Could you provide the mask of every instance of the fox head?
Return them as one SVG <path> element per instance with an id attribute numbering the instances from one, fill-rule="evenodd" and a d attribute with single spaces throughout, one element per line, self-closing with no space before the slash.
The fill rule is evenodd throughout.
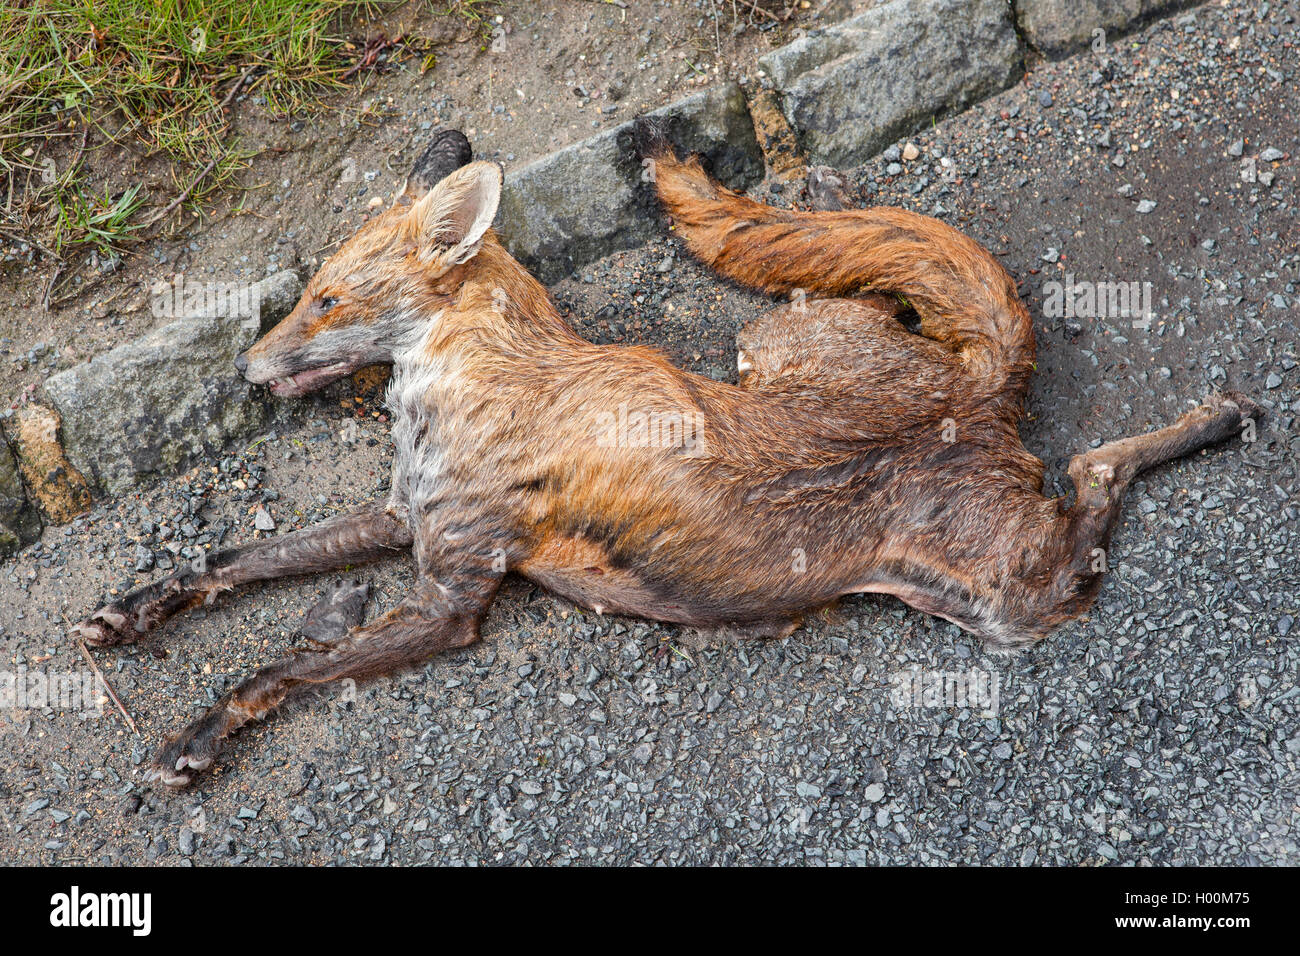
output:
<path id="1" fill-rule="evenodd" d="M 300 396 L 367 365 L 392 362 L 395 356 L 418 340 L 467 280 L 497 211 L 502 183 L 502 170 L 493 162 L 470 162 L 429 185 L 430 148 L 417 164 L 401 196 L 392 207 L 361 227 L 313 276 L 294 310 L 235 361 L 236 369 L 252 383 L 269 385 L 274 395 Z M 460 137 L 466 156 L 469 145 Z"/>

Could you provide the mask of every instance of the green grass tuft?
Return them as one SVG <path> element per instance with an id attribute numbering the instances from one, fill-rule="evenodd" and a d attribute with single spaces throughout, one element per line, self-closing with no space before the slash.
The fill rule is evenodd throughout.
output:
<path id="1" fill-rule="evenodd" d="M 9 0 L 0 4 L 0 201 L 5 207 L 0 227 L 6 237 L 32 240 L 48 251 L 86 245 L 106 251 L 128 240 L 147 198 L 138 187 L 123 186 L 112 196 L 83 188 L 83 159 L 75 149 L 87 121 L 113 141 L 143 143 L 148 154 L 164 156 L 174 164 L 178 193 L 206 171 L 186 199 L 193 206 L 230 177 L 246 158 L 231 145 L 223 105 L 238 92 L 255 88 L 272 112 L 283 115 L 317 106 L 320 95 L 344 87 L 343 76 L 358 53 L 343 36 L 343 27 L 389 0 L 258 0 L 249 4 L 222 0 Z M 473 21 L 480 17 L 477 0 L 462 0 L 447 11 Z M 52 153 L 72 169 L 50 167 Z"/>

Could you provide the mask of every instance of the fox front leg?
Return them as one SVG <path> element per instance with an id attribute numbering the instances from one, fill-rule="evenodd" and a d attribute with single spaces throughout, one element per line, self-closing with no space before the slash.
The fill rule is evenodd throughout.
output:
<path id="1" fill-rule="evenodd" d="M 190 567 L 134 591 L 100 609 L 70 629 L 69 636 L 98 648 L 133 642 L 179 612 L 214 599 L 218 593 L 246 583 L 295 575 L 331 571 L 374 560 L 411 548 L 412 534 L 404 518 L 373 504 L 300 531 L 207 556 L 200 571 Z"/>
<path id="2" fill-rule="evenodd" d="M 344 638 L 330 645 L 299 649 L 287 658 L 259 670 L 176 735 L 166 739 L 155 756 L 148 777 L 171 787 L 188 786 L 194 773 L 208 769 L 229 736 L 250 721 L 264 719 L 294 692 L 346 679 L 364 681 L 417 666 L 441 651 L 467 646 L 478 639 L 478 625 L 499 585 L 500 575 L 455 581 L 450 589 L 443 583 L 424 578 L 399 605 L 369 624 L 351 629 Z M 454 585 L 477 581 L 477 590 L 467 591 Z"/>

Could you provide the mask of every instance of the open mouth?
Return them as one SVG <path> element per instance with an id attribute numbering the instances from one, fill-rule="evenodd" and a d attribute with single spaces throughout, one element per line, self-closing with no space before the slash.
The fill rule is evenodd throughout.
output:
<path id="1" fill-rule="evenodd" d="M 273 395 L 284 397 L 295 397 L 308 393 L 345 376 L 354 370 L 351 362 L 340 362 L 304 370 L 285 377 L 272 379 L 266 383 Z"/>

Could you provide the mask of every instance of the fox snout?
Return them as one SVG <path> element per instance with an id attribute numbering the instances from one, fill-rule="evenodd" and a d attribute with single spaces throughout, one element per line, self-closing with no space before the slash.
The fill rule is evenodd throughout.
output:
<path id="1" fill-rule="evenodd" d="M 272 394 L 282 397 L 296 397 L 315 390 L 364 366 L 383 360 L 386 354 L 377 348 L 364 316 L 333 316 L 334 328 L 327 327 L 332 309 L 325 309 L 310 288 L 290 315 L 248 349 L 236 356 L 234 363 L 236 371 L 251 383 L 268 386 Z"/>

